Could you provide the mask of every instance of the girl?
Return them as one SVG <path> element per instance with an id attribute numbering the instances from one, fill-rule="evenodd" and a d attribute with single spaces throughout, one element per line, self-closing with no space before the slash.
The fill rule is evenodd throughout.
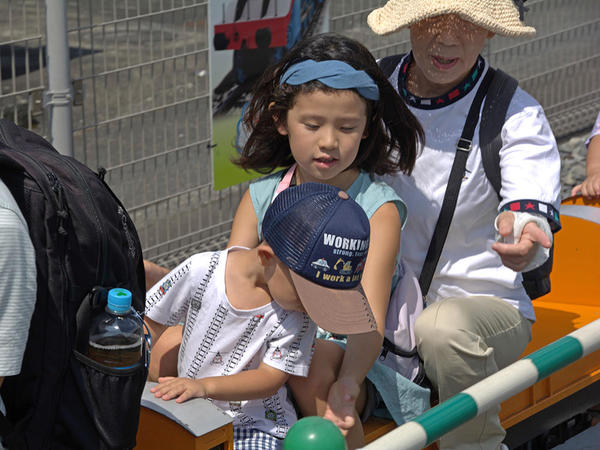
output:
<path id="1" fill-rule="evenodd" d="M 335 34 L 321 34 L 301 42 L 276 65 L 268 69 L 258 81 L 243 122 L 251 133 L 237 162 L 242 168 L 268 173 L 285 168 L 252 183 L 242 199 L 235 216 L 228 246 L 254 247 L 260 242 L 263 215 L 278 191 L 290 185 L 311 182 L 327 183 L 345 191 L 361 205 L 369 218 L 371 229 L 369 250 L 363 273 L 362 284 L 376 320 L 377 331 L 348 336 L 345 349 L 330 340 L 334 336 L 322 334 L 317 341 L 308 378 L 291 377 L 289 383 L 302 415 L 324 415 L 346 432 L 349 448 L 361 446 L 364 441 L 359 415 L 367 405 L 374 405 L 375 386 L 364 382 L 367 373 L 381 352 L 390 292 L 399 277 L 396 261 L 400 243 L 400 231 L 406 219 L 406 208 L 400 197 L 385 183 L 373 181 L 374 175 L 411 172 L 416 156 L 418 143 L 423 140 L 421 127 L 382 73 L 370 52 L 360 42 Z M 414 415 L 428 406 L 428 390 L 419 388 L 419 400 L 412 405 Z M 157 344 L 152 356 L 181 341 L 180 334 Z M 344 263 L 344 250 L 340 247 L 337 261 L 314 261 L 325 270 L 331 266 Z M 403 378 L 392 370 L 394 377 Z"/>
<path id="2" fill-rule="evenodd" d="M 262 217 L 277 191 L 292 183 L 324 182 L 344 190 L 362 206 L 370 220 L 371 229 L 370 246 L 363 277 L 363 286 L 377 322 L 377 332 L 348 336 L 345 350 L 328 339 L 318 339 L 308 378 L 293 377 L 289 382 L 302 415 L 325 415 L 346 431 L 349 447 L 361 446 L 364 441 L 359 416 L 368 399 L 364 378 L 380 353 L 400 240 L 400 230 L 406 219 L 406 209 L 401 199 L 389 186 L 373 180 L 374 175 L 390 174 L 399 171 L 409 174 L 415 161 L 418 142 L 423 138 L 420 126 L 381 72 L 369 51 L 357 41 L 335 34 L 323 34 L 311 38 L 299 44 L 278 64 L 266 72 L 258 83 L 243 122 L 252 132 L 237 163 L 243 168 L 269 173 L 280 167 L 286 168 L 251 184 L 241 201 L 234 219 L 229 245 L 254 246 L 260 241 Z M 343 263 L 343 252 L 338 260 L 327 264 Z"/>

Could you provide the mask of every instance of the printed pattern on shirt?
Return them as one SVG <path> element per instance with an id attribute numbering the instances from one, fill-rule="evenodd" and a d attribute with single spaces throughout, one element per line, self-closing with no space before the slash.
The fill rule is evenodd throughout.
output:
<path id="1" fill-rule="evenodd" d="M 250 416 L 244 413 L 242 406 L 244 404 L 240 401 L 232 401 L 228 403 L 230 407 L 230 412 L 232 413 L 236 423 L 236 425 L 240 425 L 244 427 L 253 427 L 256 421 Z"/>
<path id="2" fill-rule="evenodd" d="M 228 361 L 223 371 L 222 375 L 228 375 L 234 370 L 235 370 L 239 363 L 254 335 L 257 327 L 264 318 L 263 314 L 257 314 L 251 318 L 246 328 L 236 344 Z"/>
<path id="3" fill-rule="evenodd" d="M 184 275 L 190 271 L 191 266 L 191 262 L 187 262 L 189 263 L 181 267 L 178 271 L 170 273 L 169 277 L 168 277 L 154 293 L 146 299 L 145 312 L 147 315 L 159 301 L 167 292 L 170 289 L 176 284 L 183 279 Z M 185 306 L 187 309 L 187 301 Z M 167 324 L 168 326 L 173 325 L 171 324 Z"/>
<path id="4" fill-rule="evenodd" d="M 265 419 L 275 422 L 276 426 L 275 434 L 280 436 L 286 434 L 289 429 L 289 425 L 285 417 L 285 413 L 280 401 L 279 395 L 275 395 L 270 397 L 263 400 L 263 404 L 265 411 Z"/>
<path id="5" fill-rule="evenodd" d="M 202 341 L 195 354 L 193 360 L 187 370 L 186 377 L 191 378 L 195 378 L 205 360 L 210 353 L 212 347 L 217 339 L 220 332 L 223 328 L 223 324 L 228 314 L 228 310 L 223 305 L 219 305 L 215 314 L 204 336 Z M 184 353 L 180 351 L 180 358 Z"/>
<path id="6" fill-rule="evenodd" d="M 264 340 L 265 343 L 269 341 L 274 333 L 280 328 L 281 324 L 285 321 L 288 316 L 288 312 L 283 312 L 285 313 L 282 313 L 280 318 L 266 334 Z"/>
<path id="7" fill-rule="evenodd" d="M 542 215 L 544 217 L 548 219 L 552 231 L 557 233 L 561 228 L 560 217 L 558 211 L 550 204 L 535 200 L 527 199 L 509 202 L 501 208 L 501 212 L 507 211 L 518 212 L 524 212 Z"/>
<path id="8" fill-rule="evenodd" d="M 301 343 L 309 328 L 311 323 L 311 320 L 307 314 L 303 314 L 303 321 L 302 326 L 300 330 L 295 337 L 294 340 L 290 346 L 290 349 L 288 353 L 285 357 L 285 371 L 289 373 L 294 373 L 294 368 L 300 356 L 300 349 Z"/>
<path id="9" fill-rule="evenodd" d="M 210 281 L 219 262 L 220 252 L 214 252 L 211 256 L 208 268 L 205 275 L 191 298 L 189 305 L 189 312 L 186 318 L 185 328 L 183 333 L 180 353 L 179 354 L 180 360 L 184 352 L 195 324 L 202 305 L 202 300 Z"/>

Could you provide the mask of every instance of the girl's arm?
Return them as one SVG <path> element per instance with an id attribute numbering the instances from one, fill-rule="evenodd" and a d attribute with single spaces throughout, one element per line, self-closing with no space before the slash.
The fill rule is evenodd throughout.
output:
<path id="1" fill-rule="evenodd" d="M 227 247 L 236 246 L 242 246 L 250 248 L 256 247 L 260 241 L 257 231 L 258 222 L 250 194 L 249 190 L 246 190 L 237 209 L 234 217 L 230 236 Z"/>
<path id="2" fill-rule="evenodd" d="M 151 338 L 153 342 L 157 342 L 158 340 L 166 329 L 169 328 L 167 325 L 164 325 L 151 319 L 147 316 L 145 316 L 144 321 L 150 332 Z"/>
<path id="3" fill-rule="evenodd" d="M 151 261 L 145 259 L 143 260 L 145 272 L 145 277 L 146 291 L 147 291 L 165 276 L 169 273 L 169 269 L 158 265 Z"/>
<path id="4" fill-rule="evenodd" d="M 287 382 L 289 374 L 261 362 L 258 368 L 231 375 L 210 377 L 199 379 L 179 378 L 169 377 L 159 378 L 159 384 L 151 389 L 155 396 L 167 400 L 175 398 L 178 403 L 197 397 L 226 401 L 238 401 L 267 398 L 275 394 L 279 388 Z"/>
<path id="5" fill-rule="evenodd" d="M 359 392 L 359 388 L 371 367 L 379 355 L 381 350 L 385 328 L 385 319 L 389 302 L 393 275 L 400 243 L 401 220 L 396 206 L 389 202 L 381 206 L 373 215 L 370 220 L 371 229 L 369 250 L 362 279 L 362 285 L 369 302 L 377 323 L 377 331 L 369 333 L 348 336 L 345 354 L 338 376 L 338 380 L 332 385 L 329 392 L 327 410 L 324 416 L 331 419 L 342 428 L 351 428 L 354 422 L 348 418 L 354 413 L 356 400 Z"/>

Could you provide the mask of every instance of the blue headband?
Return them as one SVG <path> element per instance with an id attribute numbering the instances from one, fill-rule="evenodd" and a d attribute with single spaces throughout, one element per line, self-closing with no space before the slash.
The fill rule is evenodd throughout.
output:
<path id="1" fill-rule="evenodd" d="M 348 64 L 338 60 L 330 60 L 318 62 L 308 59 L 292 65 L 287 69 L 280 79 L 280 84 L 300 85 L 310 81 L 317 80 L 330 87 L 336 89 L 356 89 L 360 95 L 367 99 L 374 100 L 379 100 L 379 90 L 377 85 L 369 75 L 364 71 L 355 69 Z"/>

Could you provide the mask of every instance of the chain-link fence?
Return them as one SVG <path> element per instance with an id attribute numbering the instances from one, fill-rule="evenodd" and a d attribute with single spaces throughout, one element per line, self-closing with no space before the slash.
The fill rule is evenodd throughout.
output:
<path id="1" fill-rule="evenodd" d="M 210 118 L 208 1 L 195 0 L 67 0 L 67 32 L 73 93 L 73 130 L 74 156 L 94 169 L 101 166 L 107 169 L 107 180 L 127 207 L 138 229 L 146 257 L 171 266 L 193 252 L 224 247 L 235 209 L 247 185 L 240 185 L 218 191 L 213 190 Z M 529 0 L 526 20 L 538 29 L 537 37 L 527 40 L 494 37 L 483 51 L 490 62 L 517 77 L 521 85 L 544 105 L 554 131 L 558 137 L 590 128 L 600 107 L 600 7 L 599 0 Z M 45 0 L 1 0 L 0 5 L 0 114 L 43 135 L 48 135 L 48 115 L 43 105 L 47 85 Z M 408 32 L 402 32 L 383 37 L 372 34 L 366 24 L 366 17 L 372 9 L 383 4 L 384 0 L 329 0 L 329 29 L 358 39 L 370 48 L 376 57 L 409 51 Z"/>

